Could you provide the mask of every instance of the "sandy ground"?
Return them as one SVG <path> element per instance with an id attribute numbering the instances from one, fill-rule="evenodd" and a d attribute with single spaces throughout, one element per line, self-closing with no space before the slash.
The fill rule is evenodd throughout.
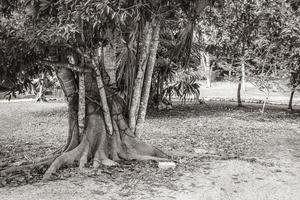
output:
<path id="1" fill-rule="evenodd" d="M 168 200 L 176 199 L 181 200 L 185 199 L 196 200 L 217 200 L 221 199 L 236 200 L 300 200 L 300 162 L 295 163 L 288 159 L 285 159 L 271 166 L 264 166 L 260 164 L 236 160 L 222 161 L 217 161 L 210 163 L 203 163 L 204 168 L 194 172 L 185 174 L 179 179 L 173 182 L 171 188 L 165 187 L 148 186 L 141 184 L 137 184 L 134 189 L 123 191 L 127 183 L 117 185 L 112 183 L 108 184 L 102 182 L 98 180 L 100 178 L 78 177 L 74 177 L 67 180 L 44 183 L 40 183 L 14 188 L 4 188 L 0 189 L 0 197 L 4 200 L 27 200 L 73 199 L 108 199 L 112 200 L 117 199 L 163 199 Z"/>

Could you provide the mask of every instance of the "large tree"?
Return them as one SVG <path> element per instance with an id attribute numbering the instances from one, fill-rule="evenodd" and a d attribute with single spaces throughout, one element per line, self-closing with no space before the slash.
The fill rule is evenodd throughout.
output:
<path id="1" fill-rule="evenodd" d="M 18 25 L 10 24 L 11 28 L 17 33 L 19 40 L 28 45 L 28 51 L 33 54 L 37 54 L 33 60 L 32 65 L 47 66 L 56 73 L 68 103 L 69 128 L 67 141 L 62 151 L 41 163 L 52 163 L 44 175 L 44 179 L 49 179 L 53 173 L 63 165 L 78 161 L 81 169 L 91 160 L 96 169 L 100 164 L 109 166 L 116 165 L 119 159 L 134 160 L 165 160 L 169 157 L 159 149 L 146 144 L 136 137 L 137 127 L 144 121 L 151 84 L 151 79 L 156 58 L 161 26 L 168 19 L 172 18 L 176 13 L 187 13 L 194 18 L 198 17 L 202 10 L 216 2 L 206 0 L 182 1 L 118 0 L 106 0 L 64 1 L 31 0 L 17 3 L 2 1 L 1 8 L 11 21 L 13 16 L 19 16 L 19 21 Z M 0 41 L 8 42 L 5 38 Z M 9 68 L 9 64 L 4 65 Z M 6 27 L 3 31 L 7 31 Z"/>

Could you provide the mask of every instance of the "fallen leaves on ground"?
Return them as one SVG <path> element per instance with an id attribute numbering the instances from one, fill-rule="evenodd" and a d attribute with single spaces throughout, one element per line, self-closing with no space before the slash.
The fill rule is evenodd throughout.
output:
<path id="1" fill-rule="evenodd" d="M 238 108 L 233 104 L 224 102 L 220 103 L 210 102 L 202 105 L 192 104 L 183 106 L 179 105 L 175 106 L 173 110 L 158 112 L 151 112 L 144 126 L 145 132 L 140 136 L 143 140 L 171 154 L 173 159 L 176 164 L 176 168 L 167 170 L 159 169 L 156 162 L 151 161 L 143 162 L 122 162 L 116 167 L 103 167 L 96 171 L 89 168 L 84 172 L 80 172 L 75 166 L 62 169 L 54 176 L 54 180 L 65 179 L 71 176 L 93 177 L 97 182 L 106 184 L 113 182 L 122 186 L 119 192 L 120 196 L 129 196 L 136 192 L 145 189 L 155 191 L 154 187 L 165 187 L 176 191 L 176 185 L 172 183 L 188 172 L 201 169 L 203 174 L 210 174 L 210 163 L 216 160 L 239 159 L 254 162 L 274 156 L 272 145 L 277 145 L 278 138 L 288 138 L 292 140 L 299 129 L 299 113 L 292 114 L 276 108 L 268 109 L 265 114 L 261 114 L 258 107 L 252 106 Z M 22 165 L 44 155 L 48 155 L 64 144 L 67 134 L 67 109 L 65 103 L 42 103 L 25 102 L 0 105 L 1 114 L 0 124 L 3 128 L 0 132 L 0 171 L 12 165 Z M 26 171 L 21 171 L 16 174 L 0 175 L 0 187 L 7 186 L 16 186 L 33 183 L 40 180 L 47 167 L 46 165 Z"/>

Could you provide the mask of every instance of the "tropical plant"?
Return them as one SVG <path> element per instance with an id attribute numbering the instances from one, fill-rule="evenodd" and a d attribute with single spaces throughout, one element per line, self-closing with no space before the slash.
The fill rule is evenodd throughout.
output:
<path id="1" fill-rule="evenodd" d="M 199 101 L 200 91 L 200 85 L 199 81 L 202 77 L 202 74 L 194 71 L 182 71 L 177 74 L 177 76 L 176 80 L 172 85 L 168 86 L 165 90 L 166 95 L 170 95 L 175 94 L 174 96 L 178 96 L 182 104 L 185 104 L 188 99 L 192 99 L 198 101 Z"/>

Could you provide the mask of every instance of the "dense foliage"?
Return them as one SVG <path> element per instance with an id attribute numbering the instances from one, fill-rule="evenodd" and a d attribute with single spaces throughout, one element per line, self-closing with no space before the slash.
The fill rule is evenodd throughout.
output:
<path id="1" fill-rule="evenodd" d="M 291 77 L 292 83 L 299 82 L 296 75 L 299 71 L 299 49 L 300 45 L 299 30 L 299 1 L 295 0 L 288 1 L 272 0 L 257 1 L 253 0 L 239 1 L 207 1 L 215 6 L 207 8 L 202 15 L 196 10 L 201 8 L 201 1 L 186 1 L 182 0 L 161 2 L 157 1 L 68 1 L 58 0 L 54 1 L 40 0 L 12 1 L 2 0 L 1 5 L 1 29 L 0 35 L 1 49 L 0 53 L 1 59 L 1 87 L 8 89 L 13 92 L 24 92 L 32 79 L 46 67 L 49 71 L 54 70 L 53 65 L 49 70 L 49 65 L 41 62 L 47 60 L 66 63 L 65 57 L 70 55 L 78 57 L 78 48 L 89 54 L 104 43 L 110 43 L 118 37 L 118 41 L 113 42 L 118 53 L 118 84 L 125 94 L 131 94 L 130 90 L 133 86 L 132 77 L 136 75 L 137 56 L 139 45 L 136 41 L 141 35 L 141 28 L 145 22 L 151 20 L 154 16 L 162 21 L 161 38 L 157 56 L 158 60 L 155 66 L 154 79 L 152 93 L 163 98 L 164 94 L 171 93 L 184 97 L 178 88 L 171 91 L 170 85 L 181 84 L 174 79 L 175 74 L 187 71 L 199 80 L 203 78 L 204 74 L 203 69 L 197 69 L 201 64 L 201 59 L 204 52 L 210 55 L 210 65 L 215 70 L 219 70 L 221 75 L 239 78 L 242 64 L 246 66 L 245 70 L 248 78 L 253 82 L 264 80 L 277 79 Z M 191 87 L 197 94 L 199 85 L 193 87 L 193 83 L 184 82 L 187 87 L 180 90 L 187 90 Z M 76 58 L 76 65 L 81 58 Z"/>

